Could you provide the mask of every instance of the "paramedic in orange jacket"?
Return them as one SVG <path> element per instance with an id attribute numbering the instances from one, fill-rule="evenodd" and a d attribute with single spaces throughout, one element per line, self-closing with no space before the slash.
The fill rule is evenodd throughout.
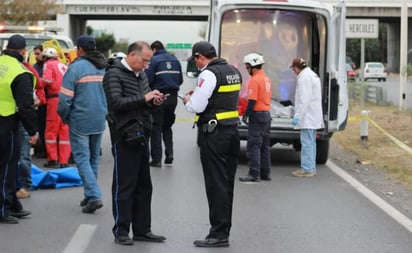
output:
<path id="1" fill-rule="evenodd" d="M 56 49 L 52 48 L 45 48 L 43 51 L 43 55 L 45 59 L 43 70 L 43 79 L 46 93 L 47 107 L 46 118 L 45 141 L 47 153 L 47 163 L 44 164 L 45 167 L 67 167 L 71 152 L 71 148 L 69 138 L 69 129 L 68 125 L 63 123 L 57 111 L 60 88 L 62 84 L 63 76 L 67 69 L 66 65 L 58 61 L 58 54 Z"/>
<path id="2" fill-rule="evenodd" d="M 243 182 L 258 182 L 261 180 L 271 180 L 270 175 L 271 160 L 270 153 L 270 125 L 271 119 L 270 112 L 270 108 L 272 92 L 272 82 L 261 67 L 265 62 L 263 56 L 257 53 L 250 53 L 245 56 L 244 59 L 245 66 L 251 76 L 248 85 L 248 105 L 245 113 L 243 116 L 242 121 L 248 124 L 247 159 L 248 157 L 249 172 L 246 176 L 240 177 L 239 180 Z"/>

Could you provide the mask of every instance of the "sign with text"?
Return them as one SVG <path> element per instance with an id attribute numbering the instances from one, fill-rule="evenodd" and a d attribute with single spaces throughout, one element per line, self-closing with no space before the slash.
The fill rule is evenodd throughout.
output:
<path id="1" fill-rule="evenodd" d="M 191 56 L 191 52 L 192 44 L 190 43 L 167 43 L 166 46 L 167 51 L 172 54 L 176 56 L 180 61 L 185 61 Z"/>
<path id="2" fill-rule="evenodd" d="M 378 19 L 346 19 L 346 38 L 378 38 L 379 30 L 379 23 Z"/>
<path id="3" fill-rule="evenodd" d="M 116 15 L 120 14 L 137 15 L 135 14 L 144 15 L 194 15 L 196 14 L 192 6 L 179 6 L 161 5 L 157 6 L 151 5 L 120 5 L 116 3 L 112 5 L 101 5 L 103 4 L 95 5 L 66 5 L 66 13 L 77 15 L 77 14 L 98 15 L 107 14 Z"/>
<path id="4" fill-rule="evenodd" d="M 166 46 L 167 49 L 191 49 L 192 45 L 191 43 L 167 43 Z"/>

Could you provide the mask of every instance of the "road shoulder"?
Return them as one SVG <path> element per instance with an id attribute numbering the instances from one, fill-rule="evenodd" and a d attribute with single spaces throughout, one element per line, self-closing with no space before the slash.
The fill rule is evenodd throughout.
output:
<path id="1" fill-rule="evenodd" d="M 410 219 L 412 219 L 412 191 L 408 190 L 400 181 L 390 178 L 380 169 L 368 164 L 361 164 L 360 160 L 356 154 L 346 151 L 335 141 L 331 140 L 329 159 L 348 173 L 380 197 L 396 208 L 402 213 Z"/>

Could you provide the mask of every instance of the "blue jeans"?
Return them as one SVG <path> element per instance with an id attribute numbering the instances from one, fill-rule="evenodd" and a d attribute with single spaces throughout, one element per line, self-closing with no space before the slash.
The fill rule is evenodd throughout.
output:
<path id="1" fill-rule="evenodd" d="M 300 139 L 302 147 L 301 148 L 301 167 L 303 171 L 307 172 L 316 173 L 316 130 L 314 129 L 301 129 L 300 132 Z"/>
<path id="2" fill-rule="evenodd" d="M 20 121 L 18 131 L 20 146 L 20 150 L 19 163 L 17 173 L 17 185 L 16 189 L 25 188 L 23 189 L 30 190 L 32 186 L 31 171 L 31 157 L 30 153 L 31 145 L 29 142 L 29 134 L 24 128 L 21 122 Z"/>
<path id="3" fill-rule="evenodd" d="M 83 182 L 84 192 L 84 198 L 91 202 L 97 200 L 101 200 L 102 196 L 101 190 L 97 180 L 98 176 L 98 170 L 99 154 L 103 133 L 93 134 L 82 134 L 70 128 L 70 145 L 71 143 L 73 157 L 75 161 L 81 178 Z"/>

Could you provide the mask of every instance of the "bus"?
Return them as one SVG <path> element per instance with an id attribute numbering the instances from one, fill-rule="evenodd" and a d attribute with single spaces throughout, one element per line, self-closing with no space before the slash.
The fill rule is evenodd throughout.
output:
<path id="1" fill-rule="evenodd" d="M 308 66 L 319 75 L 322 85 L 322 105 L 325 128 L 317 131 L 317 163 L 322 164 L 328 160 L 330 138 L 334 132 L 344 130 L 348 115 L 348 95 L 347 91 L 345 26 L 346 8 L 343 1 L 339 2 L 335 5 L 305 0 L 211 0 L 206 39 L 215 46 L 219 56 L 225 59 L 240 70 L 243 80 L 239 101 L 239 115 L 241 116 L 247 102 L 247 85 L 249 77 L 242 58 L 250 52 L 257 52 L 262 54 L 265 59 L 264 69 L 273 82 L 273 88 L 271 112 L 272 117 L 270 134 L 271 145 L 280 144 L 292 145 L 296 151 L 300 151 L 300 133 L 290 124 L 294 113 L 293 107 L 296 84 L 296 76 L 290 68 L 292 61 L 295 57 L 305 58 Z M 247 140 L 247 124 L 239 123 L 239 130 L 242 140 Z"/>

